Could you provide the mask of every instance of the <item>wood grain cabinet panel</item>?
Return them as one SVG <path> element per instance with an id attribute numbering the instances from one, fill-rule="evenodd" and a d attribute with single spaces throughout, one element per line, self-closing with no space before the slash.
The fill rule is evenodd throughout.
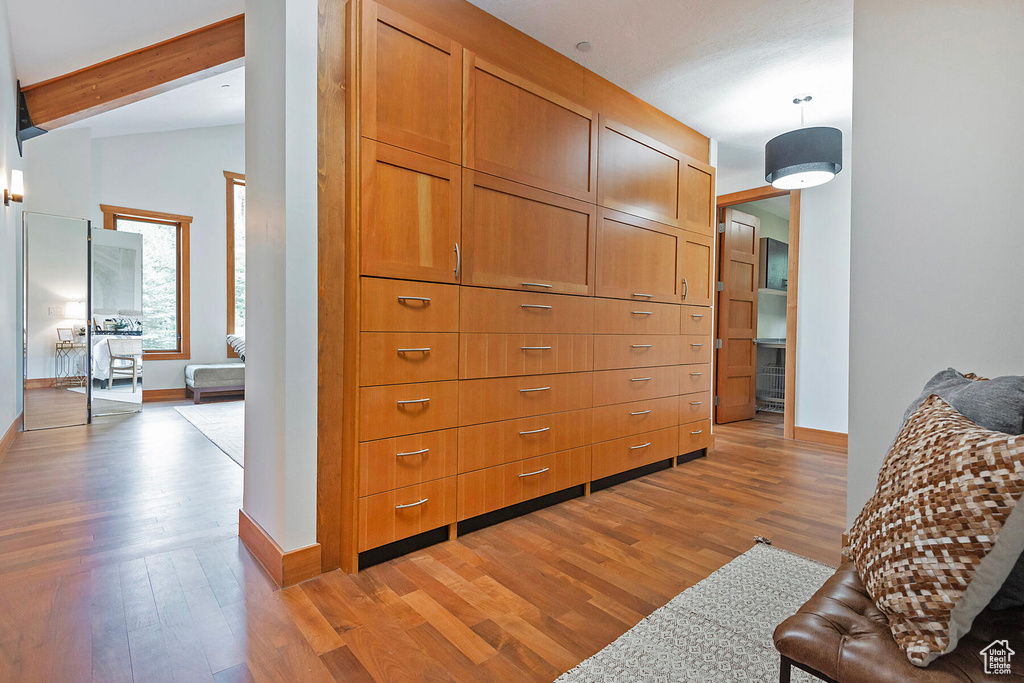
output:
<path id="1" fill-rule="evenodd" d="M 359 530 L 358 549 L 361 552 L 456 522 L 456 477 L 449 477 L 360 498 L 358 506 Z"/>
<path id="2" fill-rule="evenodd" d="M 670 428 L 644 433 L 596 444 L 592 447 L 592 479 L 596 480 L 645 465 L 675 457 L 678 453 L 678 427 Z"/>
<path id="3" fill-rule="evenodd" d="M 466 169 L 463 173 L 463 284 L 586 295 L 593 290 L 596 208 L 590 204 Z"/>
<path id="4" fill-rule="evenodd" d="M 359 389 L 360 405 L 360 440 L 367 441 L 455 427 L 458 422 L 458 408 L 459 382 L 455 381 L 437 382 L 369 387 Z"/>
<path id="5" fill-rule="evenodd" d="M 710 448 L 712 435 L 711 430 L 711 422 L 709 418 L 706 420 L 680 425 L 678 429 L 678 454 L 682 455 L 706 448 Z"/>
<path id="6" fill-rule="evenodd" d="M 460 299 L 460 324 L 462 333 L 585 334 L 591 334 L 594 328 L 594 298 L 527 292 L 517 292 L 469 287 L 462 287 Z"/>
<path id="7" fill-rule="evenodd" d="M 457 516 L 460 521 L 585 483 L 590 478 L 591 460 L 591 447 L 583 447 L 458 475 L 458 503 Z"/>
<path id="8" fill-rule="evenodd" d="M 668 304 L 654 303 L 642 300 L 628 301 L 609 299 L 594 299 L 594 330 L 595 334 L 612 334 L 675 335 L 679 333 L 680 323 L 680 306 Z"/>
<path id="9" fill-rule="evenodd" d="M 467 379 L 589 371 L 594 368 L 593 337 L 588 335 L 502 334 L 466 333 L 459 336 L 459 379 Z"/>
<path id="10" fill-rule="evenodd" d="M 459 428 L 459 452 L 458 469 L 459 473 L 513 462 L 531 457 L 585 446 L 591 443 L 591 410 L 586 409 L 468 426 Z"/>
<path id="11" fill-rule="evenodd" d="M 361 497 L 454 475 L 457 471 L 458 432 L 452 429 L 360 443 L 359 493 Z"/>
<path id="12" fill-rule="evenodd" d="M 678 425 L 678 396 L 665 397 L 598 407 L 593 409 L 593 437 L 595 443 L 621 438 L 672 427 Z"/>
<path id="13" fill-rule="evenodd" d="M 588 109 L 481 59 L 467 50 L 464 56 L 464 146 L 463 165 L 479 171 L 593 203 L 596 197 L 596 166 L 597 128 L 595 114 Z"/>
<path id="14" fill-rule="evenodd" d="M 454 41 L 374 2 L 365 2 L 364 7 L 362 57 L 362 134 L 369 138 L 457 164 L 461 163 L 461 133 L 462 47 Z"/>
<path id="15" fill-rule="evenodd" d="M 680 337 L 680 353 L 678 362 L 682 364 L 711 363 L 712 359 L 713 350 L 711 337 L 703 335 L 685 335 Z"/>
<path id="16" fill-rule="evenodd" d="M 664 367 L 595 371 L 593 382 L 594 389 L 593 404 L 598 406 L 679 395 L 681 366 Z"/>
<path id="17" fill-rule="evenodd" d="M 576 373 L 488 379 L 465 380 L 458 382 L 459 392 L 459 424 L 463 426 L 522 417 L 590 408 L 593 394 L 593 373 Z"/>
<path id="18" fill-rule="evenodd" d="M 598 203 L 602 206 L 628 213 L 674 227 L 682 227 L 681 211 L 689 206 L 688 200 L 684 201 L 685 155 L 639 132 L 601 116 L 600 125 Z"/>
<path id="19" fill-rule="evenodd" d="M 678 424 L 685 424 L 706 419 L 710 419 L 712 410 L 712 396 L 710 390 L 705 392 L 684 394 L 678 397 L 679 403 L 679 409 Z"/>
<path id="20" fill-rule="evenodd" d="M 428 382 L 457 379 L 459 362 L 459 335 L 455 333 L 388 333 L 362 332 L 361 337 L 360 370 L 360 385 L 366 386 L 420 382 Z"/>
<path id="21" fill-rule="evenodd" d="M 715 291 L 714 268 L 715 238 L 708 236 L 700 235 L 684 230 L 684 237 L 680 245 L 680 259 L 683 282 L 683 303 L 703 306 L 713 306 Z"/>
<path id="22" fill-rule="evenodd" d="M 715 169 L 709 165 L 687 157 L 682 166 L 682 176 L 683 184 L 680 227 L 693 232 L 712 237 L 716 236 L 715 223 L 716 198 L 715 193 Z"/>
<path id="23" fill-rule="evenodd" d="M 361 280 L 361 330 L 367 331 L 459 332 L 459 286 L 364 277 Z"/>
<path id="24" fill-rule="evenodd" d="M 709 307 L 691 306 L 682 306 L 680 311 L 681 317 L 680 334 L 695 334 L 712 336 L 712 311 Z"/>
<path id="25" fill-rule="evenodd" d="M 594 370 L 600 370 L 674 365 L 680 363 L 680 351 L 681 337 L 674 335 L 594 335 Z"/>
<path id="26" fill-rule="evenodd" d="M 680 393 L 683 394 L 707 391 L 710 391 L 712 386 L 712 366 L 709 364 L 701 365 L 690 365 L 682 367 L 680 373 Z"/>
<path id="27" fill-rule="evenodd" d="M 595 291 L 597 296 L 639 300 L 681 303 L 684 286 L 682 280 L 683 231 L 635 216 L 602 208 L 599 212 L 597 235 L 597 253 Z"/>
<path id="28" fill-rule="evenodd" d="M 460 238 L 461 186 L 457 165 L 365 139 L 362 143 L 362 185 L 361 266 L 363 275 L 371 275 L 453 283 L 457 281 L 457 265 L 456 245 Z"/>

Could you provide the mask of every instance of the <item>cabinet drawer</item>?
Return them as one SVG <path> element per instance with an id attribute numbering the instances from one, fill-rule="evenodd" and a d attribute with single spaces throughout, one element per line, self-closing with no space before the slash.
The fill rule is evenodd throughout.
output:
<path id="1" fill-rule="evenodd" d="M 456 477 L 449 477 L 365 497 L 359 499 L 359 552 L 374 548 L 455 522 L 456 510 Z"/>
<path id="2" fill-rule="evenodd" d="M 702 365 L 693 365 L 682 367 L 680 371 L 680 393 L 683 394 L 710 391 L 712 386 L 712 367 L 709 363 Z"/>
<path id="3" fill-rule="evenodd" d="M 360 441 L 366 441 L 456 427 L 458 420 L 458 381 L 424 383 L 360 388 Z"/>
<path id="4" fill-rule="evenodd" d="M 712 359 L 712 337 L 703 335 L 685 335 L 680 337 L 680 351 L 679 362 L 683 364 L 706 363 L 711 363 Z"/>
<path id="5" fill-rule="evenodd" d="M 460 337 L 459 377 L 464 379 L 588 371 L 593 369 L 593 337 L 589 335 L 563 335 L 466 333 Z"/>
<path id="6" fill-rule="evenodd" d="M 361 336 L 360 381 L 361 386 L 418 382 L 426 382 L 456 379 L 458 375 L 458 333 L 385 333 L 363 332 Z"/>
<path id="7" fill-rule="evenodd" d="M 707 307 L 691 306 L 683 305 L 680 310 L 681 316 L 680 334 L 696 334 L 710 336 L 712 335 L 712 309 Z"/>
<path id="8" fill-rule="evenodd" d="M 592 448 L 592 481 L 651 463 L 675 457 L 678 453 L 678 428 L 673 427 L 596 444 Z"/>
<path id="9" fill-rule="evenodd" d="M 654 334 L 675 335 L 679 333 L 680 321 L 680 306 L 672 304 L 662 304 L 649 302 L 644 300 L 628 301 L 609 299 L 594 299 L 594 332 L 598 334 Z"/>
<path id="10" fill-rule="evenodd" d="M 710 390 L 705 392 L 685 394 L 678 397 L 679 403 L 678 424 L 685 424 L 711 418 L 712 398 Z"/>
<path id="11" fill-rule="evenodd" d="M 588 446 L 479 470 L 458 476 L 458 519 L 463 520 L 551 493 L 582 484 L 589 480 L 591 465 L 591 448 Z"/>
<path id="12" fill-rule="evenodd" d="M 463 287 L 461 292 L 460 317 L 462 333 L 525 333 L 568 334 L 592 334 L 594 323 L 594 299 L 586 297 Z"/>
<path id="13" fill-rule="evenodd" d="M 700 421 L 681 425 L 679 428 L 678 455 L 682 455 L 706 448 L 710 448 L 711 442 L 711 421 L 708 419 Z"/>
<path id="14" fill-rule="evenodd" d="M 366 331 L 396 331 L 455 332 L 459 331 L 459 286 L 363 277 L 361 281 L 361 330 Z"/>
<path id="15" fill-rule="evenodd" d="M 666 397 L 598 407 L 593 409 L 593 442 L 600 442 L 672 427 L 678 425 L 678 398 L 674 396 Z"/>
<path id="16" fill-rule="evenodd" d="M 463 426 L 529 416 L 583 409 L 591 407 L 593 388 L 593 372 L 506 378 L 467 380 L 459 382 L 459 424 Z"/>
<path id="17" fill-rule="evenodd" d="M 457 451 L 458 435 L 456 430 L 452 429 L 360 443 L 360 496 L 365 496 L 455 475 L 457 467 Z"/>
<path id="18" fill-rule="evenodd" d="M 668 367 L 646 368 L 601 371 L 593 373 L 594 405 L 599 406 L 670 396 L 679 395 L 680 366 L 668 366 Z"/>
<path id="19" fill-rule="evenodd" d="M 679 363 L 680 351 L 680 337 L 664 335 L 595 335 L 594 340 L 594 370 L 672 365 Z"/>
<path id="20" fill-rule="evenodd" d="M 462 473 L 474 470 L 513 462 L 531 457 L 589 445 L 591 441 L 591 414 L 589 409 L 580 410 L 460 427 L 458 432 L 459 448 L 458 471 Z"/>

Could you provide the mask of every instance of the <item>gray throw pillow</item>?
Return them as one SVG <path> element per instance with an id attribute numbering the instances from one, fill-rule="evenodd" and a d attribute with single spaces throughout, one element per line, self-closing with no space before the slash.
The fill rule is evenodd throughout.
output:
<path id="1" fill-rule="evenodd" d="M 242 361 L 245 362 L 245 338 L 242 336 L 232 334 L 227 336 L 227 343 L 235 352 Z"/>

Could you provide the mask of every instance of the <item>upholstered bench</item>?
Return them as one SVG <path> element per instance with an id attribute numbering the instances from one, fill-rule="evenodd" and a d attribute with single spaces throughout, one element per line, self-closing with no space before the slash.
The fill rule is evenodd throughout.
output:
<path id="1" fill-rule="evenodd" d="M 191 391 L 195 404 L 200 403 L 202 394 L 244 394 L 245 380 L 245 363 L 220 363 L 218 364 L 190 364 L 185 367 L 185 376 L 186 392 Z"/>
<path id="2" fill-rule="evenodd" d="M 968 681 L 1024 682 L 1024 608 L 996 611 L 986 610 L 977 617 L 970 632 L 961 639 L 954 651 L 939 658 L 925 669 L 912 665 L 893 639 L 885 616 L 877 608 L 865 589 L 853 563 L 847 560 L 836 572 L 795 614 L 784 621 L 774 632 L 774 643 L 781 656 L 780 683 L 789 683 L 793 665 L 823 680 L 841 683 L 940 683 Z M 985 675 L 983 653 L 989 646 L 1009 648 L 1017 654 L 1011 661 L 1012 675 Z"/>

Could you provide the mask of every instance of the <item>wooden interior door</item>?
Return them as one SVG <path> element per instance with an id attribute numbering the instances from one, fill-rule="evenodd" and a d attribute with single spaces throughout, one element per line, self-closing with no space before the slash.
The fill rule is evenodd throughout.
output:
<path id="1" fill-rule="evenodd" d="M 716 409 L 716 422 L 720 424 L 753 418 L 755 414 L 756 364 L 756 347 L 753 341 L 756 335 L 759 249 L 759 219 L 731 208 L 725 208 L 723 219 L 725 230 L 721 237 L 719 274 L 724 287 L 718 296 L 719 305 L 717 337 L 722 341 L 716 368 L 716 394 L 719 400 Z"/>

